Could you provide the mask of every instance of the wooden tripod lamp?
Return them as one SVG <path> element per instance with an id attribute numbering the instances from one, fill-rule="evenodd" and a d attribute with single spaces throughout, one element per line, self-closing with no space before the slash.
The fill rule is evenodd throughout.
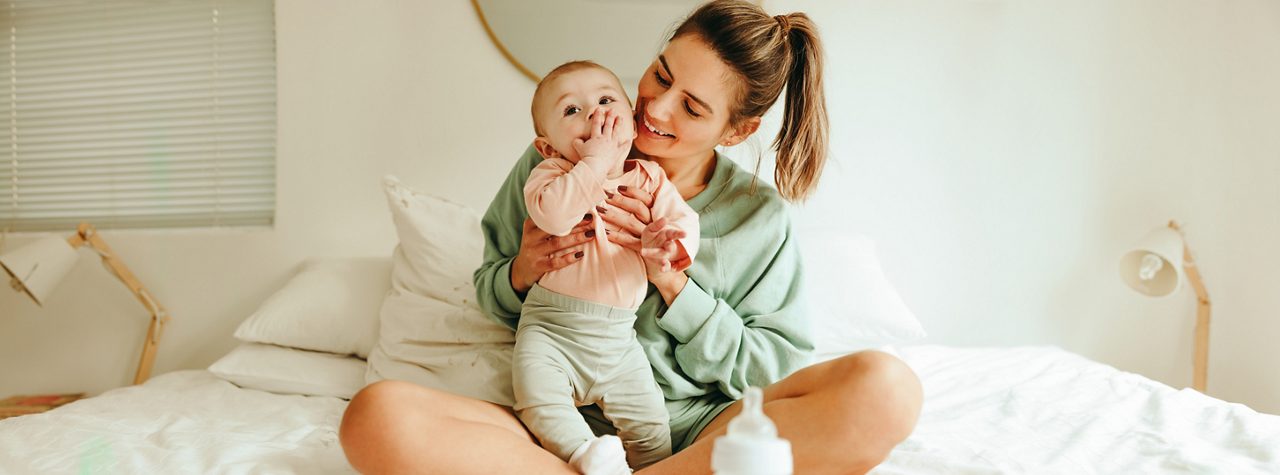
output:
<path id="1" fill-rule="evenodd" d="M 1211 307 L 1211 302 L 1195 261 L 1178 223 L 1171 220 L 1167 227 L 1155 229 L 1120 259 L 1120 272 L 1123 280 L 1133 289 L 1147 296 L 1160 297 L 1172 294 L 1180 287 L 1183 280 L 1189 281 L 1197 296 L 1197 315 L 1194 346 L 1193 388 L 1202 393 L 1206 393 L 1207 377 L 1208 342 Z"/>
<path id="2" fill-rule="evenodd" d="M 94 227 L 87 223 L 81 223 L 75 234 L 65 239 L 55 236 L 44 238 L 0 256 L 0 264 L 10 277 L 13 288 L 26 294 L 42 307 L 45 299 L 75 264 L 79 256 L 76 251 L 81 247 L 88 247 L 100 255 L 104 264 L 117 278 L 123 282 L 150 313 L 151 319 L 133 384 L 140 384 L 149 379 L 158 343 L 164 327 L 170 320 L 168 313 L 149 293 L 102 239 Z"/>

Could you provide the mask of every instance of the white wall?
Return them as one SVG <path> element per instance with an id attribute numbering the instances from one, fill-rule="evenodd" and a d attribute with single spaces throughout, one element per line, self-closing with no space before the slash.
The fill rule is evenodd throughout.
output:
<path id="1" fill-rule="evenodd" d="M 773 11 L 806 10 L 820 22 L 828 49 L 827 80 L 835 154 L 818 196 L 800 210 L 803 223 L 830 222 L 878 240 L 888 272 L 931 333 L 930 342 L 958 345 L 1054 344 L 1179 387 L 1189 384 L 1193 303 L 1188 289 L 1162 301 L 1140 297 L 1120 284 L 1115 269 L 1119 253 L 1148 230 L 1174 216 L 1184 223 L 1214 299 L 1210 394 L 1280 414 L 1280 375 L 1272 371 L 1278 355 L 1269 343 L 1280 335 L 1280 278 L 1263 270 L 1280 267 L 1280 251 L 1270 245 L 1280 228 L 1280 82 L 1280 4 L 1263 1 L 983 1 L 929 2 L 897 0 L 843 2 L 780 0 L 765 3 Z M 365 2 L 278 0 L 279 83 L 278 222 L 270 231 L 110 231 L 103 235 L 176 317 L 161 345 L 155 372 L 206 366 L 234 346 L 233 329 L 308 256 L 385 255 L 395 241 L 378 187 L 381 175 L 394 172 L 408 182 L 482 209 L 528 138 L 527 100 L 534 88 L 491 47 L 467 2 Z M 11 292 L 0 292 L 0 394 L 103 390 L 129 382 L 145 327 L 145 313 L 88 255 L 43 311 Z M 31 236 L 11 236 L 5 248 L 28 242 Z"/>
<path id="2" fill-rule="evenodd" d="M 819 21 L 828 49 L 827 80 L 835 156 L 820 195 L 803 212 L 807 221 L 822 216 L 850 217 L 843 224 L 878 240 L 889 273 L 931 334 L 931 342 L 962 345 L 1053 344 L 1178 387 L 1190 385 L 1194 297 L 1189 287 L 1165 300 L 1141 297 L 1119 282 L 1117 258 L 1150 229 L 1177 217 L 1197 254 L 1214 304 L 1210 359 L 1209 393 L 1280 414 L 1280 353 L 1271 342 L 1280 336 L 1280 281 L 1280 251 L 1273 244 L 1280 232 L 1280 29 L 1280 3 L 1267 1 L 973 1 L 933 2 L 893 0 L 841 2 L 791 0 L 766 2 L 773 12 L 806 11 Z"/>
<path id="3" fill-rule="evenodd" d="M 277 214 L 273 229 L 206 231 L 104 231 L 103 236 L 175 318 L 163 336 L 155 365 L 155 374 L 182 368 L 203 368 L 234 347 L 233 329 L 290 276 L 305 257 L 388 255 L 396 240 L 380 187 L 382 175 L 395 172 L 405 181 L 482 209 L 530 137 L 526 106 L 534 85 L 510 67 L 490 43 L 468 2 L 349 2 L 337 0 L 281 0 L 277 1 L 278 107 Z M 44 310 L 5 288 L 0 299 L 0 395 L 60 391 L 100 391 L 131 382 L 147 321 L 146 310 L 85 251 L 74 274 L 61 284 Z M 5 249 L 29 242 L 34 236 L 9 236 Z"/>

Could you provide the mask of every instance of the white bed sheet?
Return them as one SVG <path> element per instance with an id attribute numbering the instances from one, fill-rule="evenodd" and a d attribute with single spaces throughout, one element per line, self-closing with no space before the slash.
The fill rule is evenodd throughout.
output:
<path id="1" fill-rule="evenodd" d="M 1262 414 L 1187 390 L 1177 390 L 1055 348 L 960 349 L 952 347 L 924 346 L 900 349 L 901 356 L 921 375 L 927 397 L 916 431 L 873 474 L 1017 474 L 1280 473 L 1280 416 Z M 353 473 L 342 454 L 336 432 L 346 401 L 330 397 L 288 396 L 238 388 L 201 369 L 159 375 L 141 387 L 121 388 L 41 414 L 0 420 L 0 474 L 126 473 L 300 473 L 304 474 Z"/>
<path id="2" fill-rule="evenodd" d="M 1280 473 L 1280 416 L 1258 413 L 1243 405 L 1228 403 L 1188 389 L 1178 390 L 1135 374 L 1125 372 L 1052 347 L 978 349 L 932 346 L 902 348 L 901 354 L 923 380 L 926 401 L 916 430 L 873 474 L 1091 474 L 1163 474 L 1170 473 L 1227 474 Z"/>
<path id="3" fill-rule="evenodd" d="M 239 388 L 204 370 L 184 370 L 156 376 L 142 386 L 120 388 L 40 414 L 0 420 L 0 474 L 189 474 L 212 473 L 245 474 L 322 474 L 354 472 L 345 460 L 337 436 L 337 427 L 347 402 L 338 398 L 275 394 Z"/>

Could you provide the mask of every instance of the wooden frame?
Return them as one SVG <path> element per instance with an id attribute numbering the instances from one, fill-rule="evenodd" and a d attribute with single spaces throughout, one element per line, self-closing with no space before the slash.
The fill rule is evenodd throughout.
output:
<path id="1" fill-rule="evenodd" d="M 165 324 L 170 321 L 170 317 L 164 307 L 158 303 L 99 235 L 94 227 L 85 221 L 78 226 L 76 234 L 67 239 L 73 249 L 87 246 L 99 254 L 106 265 L 129 289 L 150 313 L 151 317 L 133 384 L 140 384 L 149 379 L 158 345 Z"/>
<path id="2" fill-rule="evenodd" d="M 1196 263 L 1184 236 L 1183 241 L 1183 268 L 1188 280 L 1193 288 L 1197 298 L 1197 316 L 1195 328 L 1193 366 L 1193 379 L 1192 388 L 1202 393 L 1206 392 L 1207 384 L 1209 331 L 1211 310 L 1211 302 Z M 1182 230 L 1177 222 L 1171 220 L 1169 224 L 1170 228 L 1182 235 Z"/>

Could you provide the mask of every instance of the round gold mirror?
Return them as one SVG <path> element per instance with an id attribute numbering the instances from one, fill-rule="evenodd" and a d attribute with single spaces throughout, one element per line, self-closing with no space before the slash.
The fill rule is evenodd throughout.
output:
<path id="1" fill-rule="evenodd" d="M 675 27 L 704 0 L 666 0 L 641 2 L 628 0 L 472 0 L 478 15 L 495 44 L 521 73 L 536 81 L 544 74 L 564 62 L 582 59 L 592 60 L 614 71 L 631 94 L 644 71 L 660 50 Z"/>

